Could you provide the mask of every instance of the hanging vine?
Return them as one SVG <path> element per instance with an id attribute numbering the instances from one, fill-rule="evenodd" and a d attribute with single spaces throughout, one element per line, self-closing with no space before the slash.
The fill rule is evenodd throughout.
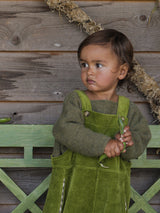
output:
<path id="1" fill-rule="evenodd" d="M 103 29 L 101 25 L 100 24 L 96 24 L 96 22 L 89 17 L 79 6 L 70 0 L 45 0 L 47 4 L 51 10 L 55 10 L 62 14 L 67 18 L 70 23 L 73 22 L 77 23 L 77 24 L 83 28 L 83 29 L 87 34 L 91 34 L 98 31 Z M 156 117 L 158 122 L 160 122 L 160 89 L 156 81 L 151 78 L 144 70 L 137 61 L 138 60 L 134 59 L 134 70 L 135 70 L 134 74 L 131 78 L 132 83 L 137 87 L 138 91 L 144 95 L 149 103 L 150 104 L 153 115 Z M 160 0 L 155 0 L 159 3 Z"/>

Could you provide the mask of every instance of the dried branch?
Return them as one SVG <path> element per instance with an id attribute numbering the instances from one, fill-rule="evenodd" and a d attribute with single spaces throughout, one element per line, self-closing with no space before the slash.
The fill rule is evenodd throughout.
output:
<path id="1" fill-rule="evenodd" d="M 133 76 L 132 76 L 130 80 L 132 81 L 137 88 L 139 92 L 143 94 L 146 98 L 146 100 L 149 102 L 154 118 L 155 116 L 160 123 L 160 89 L 156 81 L 149 76 L 140 65 L 136 60 L 135 58 L 134 60 L 134 68 L 135 72 Z"/>
<path id="2" fill-rule="evenodd" d="M 46 0 L 46 2 L 50 8 L 51 9 L 55 10 L 61 13 L 66 16 L 69 22 L 75 22 L 82 26 L 82 27 L 86 32 L 87 34 L 91 34 L 98 31 L 104 29 L 100 26 L 102 25 L 95 24 L 97 23 L 91 19 L 84 11 L 80 9 L 78 5 L 74 3 L 69 0 Z"/>
<path id="3" fill-rule="evenodd" d="M 78 5 L 74 3 L 69 0 L 45 0 L 47 4 L 50 8 L 51 10 L 55 10 L 59 12 L 66 16 L 69 22 L 73 22 L 77 23 L 84 29 L 87 34 L 91 34 L 98 31 L 103 30 L 103 29 L 100 24 L 96 24 L 96 22 L 91 19 L 82 9 L 80 9 Z M 136 60 L 135 58 L 134 60 L 134 67 L 135 73 L 131 78 L 131 80 L 138 90 L 140 92 L 145 96 L 151 107 L 152 112 L 157 118 L 160 123 L 160 89 L 156 81 L 153 80 L 144 70 Z"/>

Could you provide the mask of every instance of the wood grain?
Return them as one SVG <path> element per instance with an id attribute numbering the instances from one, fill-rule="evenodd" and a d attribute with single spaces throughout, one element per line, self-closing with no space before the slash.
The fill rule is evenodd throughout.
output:
<path id="1" fill-rule="evenodd" d="M 0 50 L 2 51 L 6 50 L 10 51 L 17 50 L 23 51 L 40 50 L 56 50 L 60 51 L 65 50 L 65 51 L 76 50 L 79 43 L 85 38 L 86 34 L 81 32 L 80 28 L 74 24 L 69 24 L 65 18 L 56 12 L 52 13 L 44 2 L 32 1 L 0 1 L 0 12 L 1 16 L 0 23 Z M 155 3 L 153 2 L 122 2 L 110 1 L 106 2 L 102 1 L 82 1 L 76 3 L 92 18 L 98 23 L 101 23 L 104 28 L 113 28 L 121 31 L 127 35 L 133 44 L 136 51 L 160 51 L 160 41 L 159 32 L 160 24 L 159 20 L 160 16 L 159 12 L 155 10 L 150 23 L 148 26 L 148 19 Z"/>
<path id="2" fill-rule="evenodd" d="M 53 54 L 47 53 L 0 53 L 0 101 L 5 101 L 63 101 L 65 96 L 70 92 L 75 89 L 84 89 L 80 77 L 80 70 L 77 59 L 76 53 L 57 53 Z M 160 66 L 160 54 L 155 53 L 151 54 L 135 54 L 136 57 L 145 69 L 147 73 L 153 77 L 159 82 L 160 80 L 159 68 Z M 120 91 L 121 95 L 125 95 L 133 101 L 140 102 L 144 102 L 145 98 L 137 92 L 135 91 L 131 93 L 126 92 L 126 88 L 122 88 Z"/>
<path id="3" fill-rule="evenodd" d="M 12 119 L 10 123 L 11 124 L 54 124 L 60 115 L 62 110 L 62 103 L 35 103 L 24 103 L 19 102 L 17 103 L 15 102 L 11 103 L 13 102 L 7 103 L 0 103 L 0 118 L 7 117 L 11 117 Z"/>
<path id="4" fill-rule="evenodd" d="M 8 102 L 4 103 L 0 103 L 0 118 L 7 117 L 13 117 L 10 123 L 11 124 L 41 124 L 46 125 L 44 124 L 49 124 L 53 125 L 58 119 L 61 113 L 63 105 L 63 103 L 22 103 L 18 102 L 18 103 L 15 102 L 11 103 L 13 102 L 7 103 Z M 148 103 L 136 103 L 136 104 L 144 116 L 147 120 L 149 124 L 153 124 L 154 123 L 154 119 L 151 113 L 150 107 Z"/>

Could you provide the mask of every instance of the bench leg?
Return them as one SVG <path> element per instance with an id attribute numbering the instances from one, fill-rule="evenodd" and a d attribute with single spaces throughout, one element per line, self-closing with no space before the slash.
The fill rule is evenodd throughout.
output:
<path id="1" fill-rule="evenodd" d="M 145 211 L 145 213 L 157 213 L 149 204 L 148 202 L 154 195 L 160 191 L 160 179 L 158 179 L 142 196 L 138 193 L 137 193 L 133 187 L 131 187 L 131 198 L 136 202 L 130 207 L 129 212 L 130 213 L 135 213 L 139 211 L 141 209 Z"/>
<path id="2" fill-rule="evenodd" d="M 17 197 L 17 199 L 21 201 L 21 203 L 11 212 L 14 213 L 25 212 L 28 208 L 31 212 L 36 213 L 42 213 L 42 211 L 35 203 L 35 202 L 48 188 L 51 174 L 38 186 L 27 196 L 15 183 L 1 168 L 0 170 L 0 180 L 12 193 L 13 194 Z"/>

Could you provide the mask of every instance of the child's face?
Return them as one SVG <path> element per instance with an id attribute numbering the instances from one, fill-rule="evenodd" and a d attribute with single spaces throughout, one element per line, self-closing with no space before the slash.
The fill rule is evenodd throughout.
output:
<path id="1" fill-rule="evenodd" d="M 126 76 L 128 69 L 126 71 L 125 75 L 122 76 L 123 71 L 124 65 L 121 65 L 117 55 L 114 53 L 110 46 L 110 44 L 106 45 L 108 46 L 93 45 L 89 45 L 83 48 L 81 52 L 80 58 L 81 74 L 81 78 L 83 83 L 88 90 L 95 93 L 99 92 L 108 93 L 114 93 L 115 91 L 119 80 L 122 80 Z"/>

